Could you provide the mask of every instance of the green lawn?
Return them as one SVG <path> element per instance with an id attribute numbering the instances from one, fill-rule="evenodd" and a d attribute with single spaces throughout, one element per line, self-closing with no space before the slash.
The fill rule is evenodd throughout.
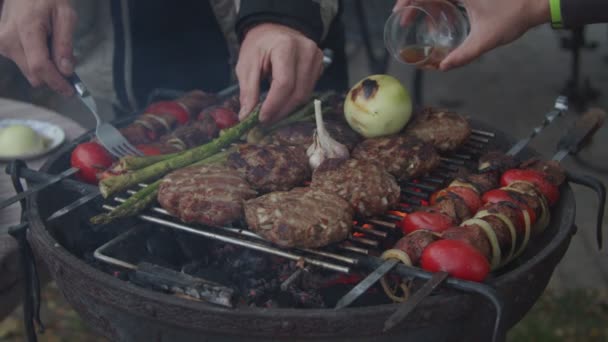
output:
<path id="1" fill-rule="evenodd" d="M 547 290 L 539 301 L 523 320 L 509 333 L 508 342 L 537 342 L 554 341 L 601 342 L 608 341 L 608 289 L 604 291 L 591 291 L 575 290 L 558 293 Z M 43 320 L 47 329 L 45 333 L 39 336 L 39 342 L 107 342 L 103 338 L 93 335 L 64 300 L 54 284 L 50 284 L 43 291 L 44 306 L 43 311 Z M 21 342 L 25 340 L 22 333 L 21 310 L 17 309 L 9 318 L 0 323 L 0 342 Z"/>

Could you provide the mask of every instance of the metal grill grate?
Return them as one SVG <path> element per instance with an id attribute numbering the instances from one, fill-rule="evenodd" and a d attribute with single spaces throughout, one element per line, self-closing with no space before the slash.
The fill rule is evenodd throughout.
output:
<path id="1" fill-rule="evenodd" d="M 141 220 L 169 228 L 278 256 L 297 261 L 303 261 L 309 265 L 347 274 L 360 262 L 356 256 L 378 254 L 382 252 L 382 244 L 391 234 L 395 234 L 396 225 L 408 212 L 412 212 L 417 207 L 427 205 L 431 194 L 448 184 L 452 180 L 454 171 L 466 164 L 477 160 L 493 137 L 495 133 L 479 130 L 473 130 L 471 137 L 458 151 L 441 158 L 440 166 L 428 175 L 417 179 L 401 183 L 401 201 L 397 207 L 381 216 L 359 222 L 355 220 L 352 234 L 344 241 L 334 246 L 320 249 L 290 248 L 290 249 L 278 247 L 244 227 L 195 225 L 187 225 L 180 222 L 161 207 L 153 207 L 146 213 L 138 216 Z M 94 255 L 97 259 L 117 266 L 124 267 L 129 264 L 105 255 L 104 251 L 124 239 L 123 234 L 110 241 L 96 250 Z M 115 202 L 121 203 L 125 201 L 125 197 L 114 197 Z M 102 207 L 106 210 L 113 210 L 114 206 L 106 204 Z M 145 183 L 139 186 L 146 187 Z M 128 194 L 136 192 L 131 190 Z"/>

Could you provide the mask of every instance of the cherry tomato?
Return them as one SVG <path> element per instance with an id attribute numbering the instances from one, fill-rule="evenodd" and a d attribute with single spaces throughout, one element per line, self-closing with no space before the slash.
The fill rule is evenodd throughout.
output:
<path id="1" fill-rule="evenodd" d="M 437 232 L 441 232 L 453 226 L 454 224 L 453 220 L 448 216 L 440 213 L 419 211 L 407 215 L 399 222 L 399 226 L 405 235 L 421 229 Z"/>
<path id="2" fill-rule="evenodd" d="M 490 271 L 490 265 L 487 259 L 478 251 L 468 243 L 458 240 L 439 240 L 428 245 L 423 252 L 421 258 L 421 267 L 426 270 L 432 272 L 436 272 L 443 271 L 447 272 L 452 276 L 461 279 L 480 282 L 484 280 Z"/>
<path id="3" fill-rule="evenodd" d="M 489 203 L 509 202 L 515 205 L 528 212 L 530 219 L 532 225 L 536 221 L 536 215 L 535 211 L 523 202 L 519 201 L 515 198 L 511 196 L 509 192 L 502 189 L 495 189 L 487 192 L 482 196 L 482 200 L 484 204 Z M 519 226 L 525 227 L 523 212 L 520 216 L 522 224 Z"/>
<path id="4" fill-rule="evenodd" d="M 464 201 L 471 213 L 476 213 L 483 204 L 477 192 L 467 187 L 459 186 L 453 186 L 441 190 L 432 195 L 430 200 L 432 205 L 436 203 L 439 198 L 445 196 L 449 193 L 459 196 Z"/>
<path id="5" fill-rule="evenodd" d="M 87 142 L 78 145 L 72 152 L 70 162 L 72 167 L 78 168 L 80 170 L 76 174 L 77 178 L 85 182 L 92 184 L 97 184 L 98 180 L 97 175 L 103 172 L 111 166 L 113 162 L 112 156 L 99 144 L 95 142 Z"/>
<path id="6" fill-rule="evenodd" d="M 148 156 L 154 155 L 158 155 L 162 154 L 162 153 L 158 147 L 151 145 L 138 145 L 135 147 L 145 155 Z"/>
<path id="7" fill-rule="evenodd" d="M 223 107 L 215 107 L 209 114 L 213 119 L 219 129 L 224 129 L 229 128 L 235 125 L 239 122 L 238 115 L 233 111 L 227 108 Z"/>
<path id="8" fill-rule="evenodd" d="M 524 181 L 532 184 L 545 196 L 551 206 L 556 203 L 560 196 L 559 191 L 557 186 L 549 182 L 546 175 L 539 171 L 528 169 L 511 169 L 502 174 L 501 181 L 501 186 L 507 186 L 517 181 Z"/>
<path id="9" fill-rule="evenodd" d="M 169 114 L 173 116 L 182 125 L 187 123 L 190 119 L 190 114 L 186 108 L 179 103 L 175 101 L 161 101 L 150 104 L 145 110 L 144 113 L 149 114 Z"/>

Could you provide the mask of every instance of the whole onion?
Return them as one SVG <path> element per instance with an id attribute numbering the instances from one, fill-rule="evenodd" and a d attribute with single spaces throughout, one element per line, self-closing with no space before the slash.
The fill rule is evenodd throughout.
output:
<path id="1" fill-rule="evenodd" d="M 411 99 L 409 93 L 401 83 L 394 77 L 387 75 L 373 75 L 367 77 L 360 81 L 351 88 L 345 100 L 344 107 L 345 117 L 351 128 L 366 138 L 370 138 L 384 136 L 394 134 L 403 129 L 410 119 L 412 110 Z"/>

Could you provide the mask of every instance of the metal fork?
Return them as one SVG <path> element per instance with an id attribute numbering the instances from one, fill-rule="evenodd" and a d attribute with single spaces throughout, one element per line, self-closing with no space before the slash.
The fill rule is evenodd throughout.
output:
<path id="1" fill-rule="evenodd" d="M 100 143 L 104 146 L 106 150 L 116 157 L 119 158 L 129 155 L 144 156 L 141 152 L 127 141 L 127 139 L 111 124 L 102 122 L 97 112 L 97 106 L 94 99 L 80 78 L 74 72 L 68 79 L 74 87 L 80 99 L 83 103 L 93 114 L 96 120 L 96 127 L 95 134 Z"/>

